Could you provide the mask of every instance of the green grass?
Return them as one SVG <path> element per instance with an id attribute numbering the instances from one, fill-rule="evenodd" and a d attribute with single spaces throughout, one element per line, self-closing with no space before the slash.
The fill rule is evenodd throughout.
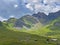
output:
<path id="1" fill-rule="evenodd" d="M 55 31 L 49 29 L 50 27 L 50 25 L 48 25 L 44 27 L 40 24 L 35 24 L 37 25 L 31 28 L 32 29 L 27 29 L 23 28 L 19 30 L 11 27 L 9 26 L 6 25 L 8 24 L 4 25 L 1 25 L 0 28 L 0 45 L 57 45 L 58 42 L 47 42 L 47 39 L 50 38 L 55 38 L 59 39 L 59 43 L 60 41 L 60 34 L 59 30 L 55 30 Z M 53 23 L 52 22 L 52 24 L 53 24 Z"/>
<path id="2" fill-rule="evenodd" d="M 48 30 L 49 31 L 39 30 L 35 31 L 37 30 L 33 31 L 35 30 L 31 31 L 33 30 L 29 31 L 28 30 L 26 31 L 17 31 L 15 28 L 15 30 L 12 28 L 0 27 L 0 45 L 55 45 L 57 44 L 53 42 L 51 43 L 47 43 L 47 41 L 46 41 L 48 37 L 40 36 L 47 33 L 46 32 L 50 31 Z M 41 32 L 41 33 L 40 34 L 40 32 Z"/>

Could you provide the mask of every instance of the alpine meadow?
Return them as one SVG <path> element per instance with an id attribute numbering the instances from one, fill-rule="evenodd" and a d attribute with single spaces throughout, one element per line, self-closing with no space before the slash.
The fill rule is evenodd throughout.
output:
<path id="1" fill-rule="evenodd" d="M 60 45 L 60 0 L 0 0 L 0 45 Z"/>

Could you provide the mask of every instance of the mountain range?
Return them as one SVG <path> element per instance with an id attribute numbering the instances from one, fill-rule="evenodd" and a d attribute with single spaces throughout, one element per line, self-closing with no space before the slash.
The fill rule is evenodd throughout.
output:
<path id="1" fill-rule="evenodd" d="M 0 20 L 0 45 L 56 45 L 60 44 L 60 11 L 59 11 L 55 13 L 50 13 L 48 16 L 43 13 L 38 12 L 37 14 L 27 15 L 24 16 L 18 19 L 14 18 L 15 17 L 11 18 L 10 18 L 6 21 L 1 22 Z M 53 41 L 52 42 L 52 40 L 53 40 Z"/>
<path id="2" fill-rule="evenodd" d="M 50 24 L 50 23 L 59 17 L 60 17 L 60 11 L 59 11 L 55 13 L 49 13 L 51 14 L 47 15 L 43 13 L 38 12 L 37 14 L 30 15 L 26 15 L 18 19 L 14 18 L 11 18 L 7 20 L 8 23 L 12 25 L 14 26 L 12 27 L 21 28 L 23 27 L 30 28 L 35 26 L 35 24 L 39 23 L 43 25 L 43 26 L 46 25 Z"/>

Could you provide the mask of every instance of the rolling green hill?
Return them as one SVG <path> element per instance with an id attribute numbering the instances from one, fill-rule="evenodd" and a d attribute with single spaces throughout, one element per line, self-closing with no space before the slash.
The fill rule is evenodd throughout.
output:
<path id="1" fill-rule="evenodd" d="M 29 15 L 24 16 L 22 18 L 19 19 L 16 19 L 16 18 L 11 18 L 6 21 L 2 22 L 0 21 L 0 45 L 58 45 L 59 44 L 60 45 L 60 17 L 53 20 L 51 20 L 49 24 L 44 25 L 42 23 L 40 23 L 40 21 L 36 18 L 32 16 L 29 16 Z M 55 41 L 53 40 L 52 42 L 51 39 L 57 39 L 57 41 Z M 16 27 L 21 28 L 21 29 L 16 29 Z M 25 29 L 24 27 L 26 27 Z M 28 28 L 26 29 L 26 28 Z"/>
<path id="2" fill-rule="evenodd" d="M 14 25 L 17 20 L 16 18 L 9 18 L 6 22 L 6 24 L 7 22 L 10 27 L 14 27 Z"/>
<path id="3" fill-rule="evenodd" d="M 18 31 L 14 32 L 16 31 L 11 31 L 11 29 L 8 29 L 3 27 L 1 28 L 0 29 L 0 45 L 41 45 L 39 44 L 43 45 L 47 45 L 46 41 L 46 37 L 39 36 L 37 35 L 31 34 L 24 32 L 16 32 Z M 49 45 L 49 44 L 48 43 L 48 45 Z"/>
<path id="4" fill-rule="evenodd" d="M 33 30 L 29 31 L 31 30 L 27 31 L 29 30 L 23 31 L 18 31 L 15 29 L 14 31 L 12 27 L 12 29 L 8 27 L 8 24 L 0 22 L 0 45 L 56 45 L 58 43 L 56 42 L 49 42 L 47 41 L 48 37 L 45 37 L 44 34 L 46 34 L 49 30 L 48 31 L 44 30 L 37 30 L 33 31 L 35 30 L 31 31 Z M 37 28 L 39 29 L 39 27 Z M 15 30 L 16 30 L 16 31 L 15 32 Z M 43 32 L 42 33 L 42 31 L 43 31 Z M 40 32 L 41 32 L 41 33 L 40 34 Z M 42 37 L 42 35 L 43 35 L 43 36 Z"/>
<path id="5" fill-rule="evenodd" d="M 48 32 L 47 35 L 55 37 L 60 38 L 60 17 L 58 18 L 53 21 L 52 22 L 51 24 L 47 26 L 47 29 L 51 30 L 51 32 Z"/>

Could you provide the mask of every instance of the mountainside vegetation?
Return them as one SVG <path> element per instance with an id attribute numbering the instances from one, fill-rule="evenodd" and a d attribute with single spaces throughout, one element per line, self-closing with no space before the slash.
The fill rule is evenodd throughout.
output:
<path id="1" fill-rule="evenodd" d="M 26 15 L 18 19 L 14 18 L 11 18 L 6 21 L 1 22 L 0 20 L 0 45 L 60 45 L 60 12 L 56 12 L 58 13 L 54 13 L 49 16 L 44 15 L 46 14 L 41 13 L 30 15 Z"/>

